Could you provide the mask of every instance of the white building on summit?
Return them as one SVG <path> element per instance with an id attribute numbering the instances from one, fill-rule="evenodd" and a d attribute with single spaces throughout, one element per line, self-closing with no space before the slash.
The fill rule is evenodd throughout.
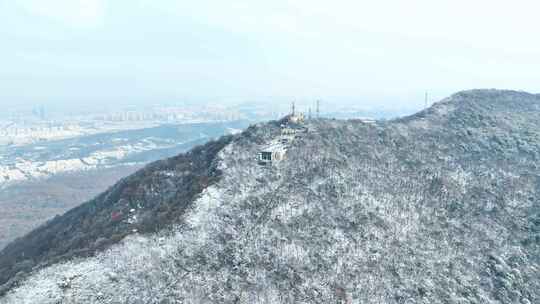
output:
<path id="1" fill-rule="evenodd" d="M 284 159 L 287 150 L 285 145 L 281 143 L 277 142 L 276 142 L 263 147 L 259 153 L 259 164 L 264 165 L 271 164 L 274 162 L 280 161 Z"/>
<path id="2" fill-rule="evenodd" d="M 274 140 L 269 144 L 263 147 L 258 154 L 258 160 L 260 165 L 265 165 L 274 164 L 284 159 L 285 159 L 288 146 L 294 141 L 296 137 L 303 133 L 307 132 L 307 128 L 304 126 L 305 118 L 303 113 L 296 113 L 294 103 L 292 105 L 292 113 L 284 117 L 281 121 L 282 122 L 281 127 L 280 137 Z"/>

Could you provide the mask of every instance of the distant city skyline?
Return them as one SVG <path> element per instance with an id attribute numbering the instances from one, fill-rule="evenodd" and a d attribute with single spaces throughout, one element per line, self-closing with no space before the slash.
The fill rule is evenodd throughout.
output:
<path id="1" fill-rule="evenodd" d="M 14 0 L 0 4 L 0 105 L 11 107 L 19 106 L 100 107 L 113 105 L 146 105 L 182 102 L 232 104 L 244 102 L 272 103 L 290 100 L 331 100 L 333 104 L 415 108 L 424 105 L 424 92 L 429 90 L 431 101 L 436 101 L 460 90 L 476 88 L 499 88 L 539 92 L 536 67 L 540 65 L 540 41 L 536 38 L 538 23 L 536 14 L 540 7 L 536 2 L 521 0 L 511 2 L 475 1 L 437 1 L 415 0 L 405 2 L 386 0 L 376 2 L 303 0 L 297 1 L 248 1 L 218 2 L 206 0 L 193 2 L 137 0 Z"/>

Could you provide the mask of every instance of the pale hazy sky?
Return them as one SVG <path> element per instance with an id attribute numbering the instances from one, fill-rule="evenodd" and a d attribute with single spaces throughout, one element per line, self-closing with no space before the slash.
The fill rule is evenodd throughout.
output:
<path id="1" fill-rule="evenodd" d="M 238 1 L 104 0 L 0 0 L 0 105 L 11 105 L 21 103 L 48 104 L 69 102 L 74 104 L 147 103 L 181 100 L 217 100 L 230 101 L 281 98 L 309 99 L 314 98 L 394 105 L 421 103 L 425 89 L 436 99 L 458 90 L 474 88 L 504 88 L 540 92 L 540 4 L 536 1 L 457 0 L 449 1 L 425 0 L 392 1 L 388 0 L 366 1 L 279 0 L 265 1 L 243 0 Z"/>

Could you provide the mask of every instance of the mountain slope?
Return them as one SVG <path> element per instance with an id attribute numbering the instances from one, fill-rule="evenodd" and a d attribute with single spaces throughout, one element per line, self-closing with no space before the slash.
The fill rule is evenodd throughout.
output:
<path id="1" fill-rule="evenodd" d="M 134 234 L 92 257 L 64 261 L 36 271 L 1 299 L 0 303 L 380 303 L 540 303 L 540 205 L 538 200 L 540 188 L 540 170 L 537 164 L 540 157 L 540 97 L 522 92 L 487 90 L 476 90 L 458 93 L 413 116 L 373 125 L 357 121 L 313 120 L 306 123 L 309 132 L 301 134 L 288 149 L 286 159 L 273 166 L 257 166 L 256 155 L 264 145 L 280 137 L 280 122 L 253 126 L 243 133 L 200 148 L 179 158 L 191 158 L 213 147 L 201 165 L 202 172 L 217 172 L 211 182 L 203 183 L 170 217 L 175 226 L 153 234 Z M 147 200 L 161 201 L 169 193 L 166 187 L 151 188 L 151 180 L 140 174 L 129 178 L 154 195 Z M 174 184 L 181 189 L 189 180 L 175 180 L 165 174 L 167 167 L 153 165 L 143 171 L 159 178 L 159 184 Z M 122 205 L 123 192 L 118 192 L 111 205 Z M 181 199 L 171 196 L 171 206 Z"/>
<path id="2" fill-rule="evenodd" d="M 176 157 L 153 163 L 137 173 L 126 178 L 98 197 L 68 212 L 62 216 L 58 216 L 25 236 L 8 245 L 0 254 L 0 284 L 6 283 L 8 279 L 19 280 L 13 276 L 21 271 L 21 275 L 37 265 L 52 263 L 75 256 L 86 256 L 108 247 L 134 231 L 147 232 L 157 231 L 171 223 L 182 214 L 193 198 L 216 179 L 220 173 L 216 171 L 212 162 L 217 152 L 230 141 L 230 137 L 224 137 L 219 140 L 196 148 L 189 152 Z"/>

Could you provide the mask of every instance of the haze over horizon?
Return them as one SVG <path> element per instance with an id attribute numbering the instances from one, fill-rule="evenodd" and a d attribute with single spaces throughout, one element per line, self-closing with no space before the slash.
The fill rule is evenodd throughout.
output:
<path id="1" fill-rule="evenodd" d="M 459 90 L 475 88 L 495 88 L 525 90 L 534 93 L 539 91 L 534 67 L 540 65 L 540 41 L 536 38 L 538 23 L 536 16 L 540 5 L 532 1 L 497 2 L 489 1 L 432 1 L 418 0 L 403 2 L 386 0 L 373 3 L 350 1 L 327 2 L 316 0 L 257 2 L 242 0 L 227 3 L 207 0 L 185 3 L 175 1 L 75 0 L 17 0 L 0 3 L 0 67 L 0 105 L 82 105 L 133 104 L 146 105 L 173 101 L 236 103 L 254 101 L 325 98 L 341 103 L 404 107 L 414 107 L 422 104 L 424 91 L 429 91 L 432 102 Z"/>

